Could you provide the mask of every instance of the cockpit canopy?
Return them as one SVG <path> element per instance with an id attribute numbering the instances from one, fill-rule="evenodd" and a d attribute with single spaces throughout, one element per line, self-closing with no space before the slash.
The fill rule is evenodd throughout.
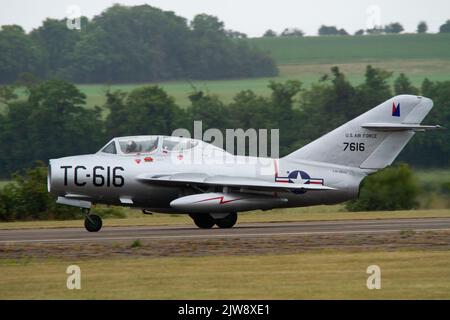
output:
<path id="1" fill-rule="evenodd" d="M 120 148 L 120 151 L 124 154 L 148 153 L 150 153 L 156 150 L 158 146 L 159 137 L 155 136 L 151 136 L 146 138 L 134 138 L 134 137 L 118 139 L 118 143 Z"/>
<path id="2" fill-rule="evenodd" d="M 130 136 L 128 137 L 122 137 L 114 138 L 98 151 L 98 153 L 125 155 L 147 154 L 156 153 L 158 150 L 164 153 L 175 152 L 181 152 L 192 149 L 198 146 L 203 141 L 187 138 L 168 136 Z"/>

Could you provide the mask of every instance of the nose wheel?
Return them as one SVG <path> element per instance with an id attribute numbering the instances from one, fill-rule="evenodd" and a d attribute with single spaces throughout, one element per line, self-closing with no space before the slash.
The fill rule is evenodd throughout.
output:
<path id="1" fill-rule="evenodd" d="M 102 220 L 100 216 L 94 214 L 90 214 L 90 210 L 88 209 L 84 209 L 81 211 L 85 214 L 85 218 L 84 225 L 87 231 L 92 232 L 98 232 L 102 227 Z"/>

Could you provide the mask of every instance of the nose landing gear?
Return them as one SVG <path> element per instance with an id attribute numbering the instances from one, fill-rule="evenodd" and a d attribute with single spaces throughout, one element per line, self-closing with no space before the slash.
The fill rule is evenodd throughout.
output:
<path id="1" fill-rule="evenodd" d="M 87 231 L 92 232 L 98 232 L 102 227 L 102 220 L 100 216 L 94 214 L 90 214 L 90 209 L 89 209 L 83 208 L 85 209 L 82 209 L 83 214 L 85 214 L 85 218 L 84 225 Z"/>

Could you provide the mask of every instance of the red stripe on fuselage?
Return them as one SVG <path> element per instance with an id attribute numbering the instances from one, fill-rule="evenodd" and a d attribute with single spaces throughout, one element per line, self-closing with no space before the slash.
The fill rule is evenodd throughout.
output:
<path id="1" fill-rule="evenodd" d="M 309 181 L 309 184 L 318 184 L 322 185 L 324 183 L 320 181 Z"/>
<path id="2" fill-rule="evenodd" d="M 218 196 L 220 197 L 216 197 L 202 200 L 195 202 L 196 203 L 204 202 L 213 200 L 217 200 L 220 199 L 219 205 L 220 204 L 225 204 L 231 202 L 238 201 L 236 200 L 241 200 L 241 198 L 234 199 L 228 200 L 224 200 L 224 196 Z"/>

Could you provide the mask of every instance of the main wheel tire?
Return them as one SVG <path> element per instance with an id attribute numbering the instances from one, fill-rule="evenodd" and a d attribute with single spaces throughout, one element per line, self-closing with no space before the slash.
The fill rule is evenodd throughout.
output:
<path id="1" fill-rule="evenodd" d="M 220 228 L 232 228 L 235 224 L 237 221 L 237 213 L 230 213 L 229 215 L 223 218 L 217 219 L 215 221 L 216 225 Z"/>
<path id="2" fill-rule="evenodd" d="M 102 227 L 102 220 L 99 216 L 94 214 L 90 214 L 85 218 L 84 225 L 87 231 L 92 232 L 98 232 Z"/>
<path id="3" fill-rule="evenodd" d="M 196 226 L 202 229 L 209 229 L 213 227 L 216 222 L 209 214 L 196 214 L 194 215 L 190 215 L 194 222 Z"/>

